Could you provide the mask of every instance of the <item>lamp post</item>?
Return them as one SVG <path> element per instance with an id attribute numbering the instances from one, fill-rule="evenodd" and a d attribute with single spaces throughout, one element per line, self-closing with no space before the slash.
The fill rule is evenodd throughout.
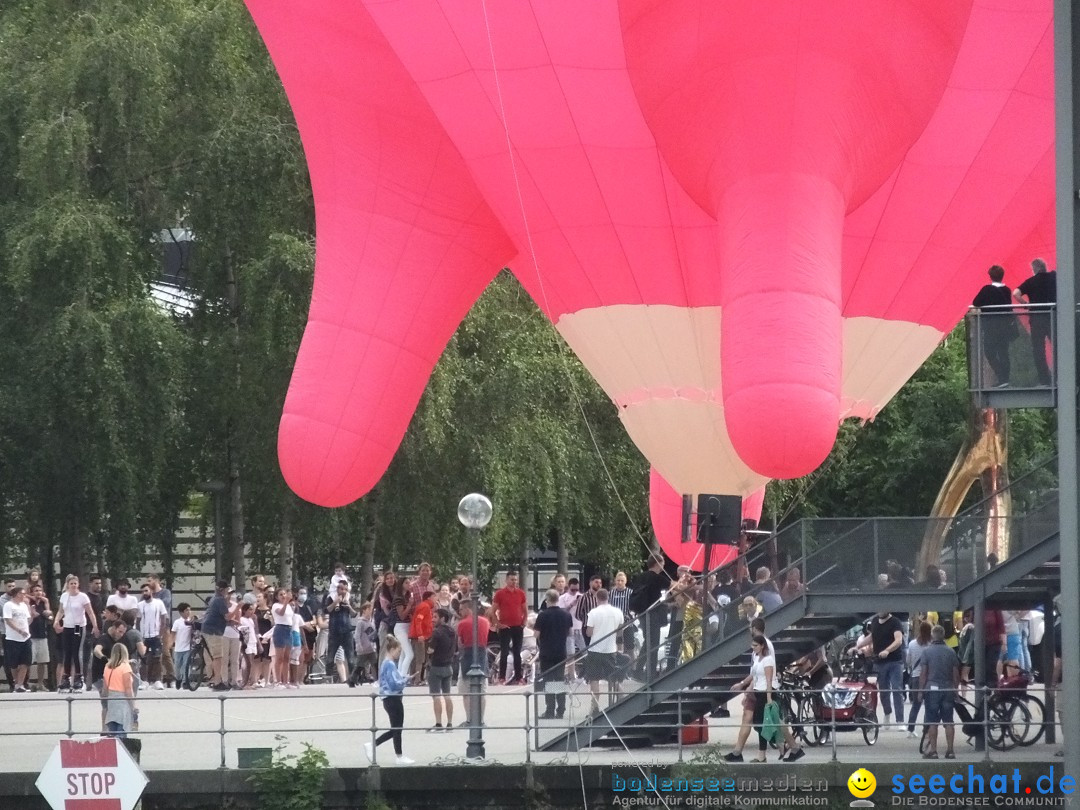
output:
<path id="1" fill-rule="evenodd" d="M 479 663 L 478 646 L 479 620 L 479 591 L 477 585 L 477 561 L 479 537 L 480 532 L 490 521 L 493 511 L 491 501 L 482 494 L 473 493 L 463 497 L 459 503 L 457 512 L 459 520 L 468 530 L 471 545 L 472 609 L 472 642 L 471 665 L 466 676 L 469 680 L 469 699 L 471 721 L 466 756 L 470 759 L 482 759 L 486 756 L 481 726 L 481 708 L 485 674 Z"/>

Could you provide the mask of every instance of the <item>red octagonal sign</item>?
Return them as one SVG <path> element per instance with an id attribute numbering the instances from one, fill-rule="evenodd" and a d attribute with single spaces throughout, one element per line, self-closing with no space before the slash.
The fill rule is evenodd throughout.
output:
<path id="1" fill-rule="evenodd" d="M 71 740 L 61 740 L 40 773 L 35 785 L 54 810 L 133 810 L 148 780 L 122 744 L 115 738 L 102 738 L 98 740 L 82 742 Z"/>

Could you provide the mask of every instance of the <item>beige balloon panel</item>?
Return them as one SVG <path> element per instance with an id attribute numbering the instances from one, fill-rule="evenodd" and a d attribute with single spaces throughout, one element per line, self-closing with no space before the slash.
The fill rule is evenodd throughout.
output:
<path id="1" fill-rule="evenodd" d="M 698 493 L 749 494 L 770 480 L 749 469 L 734 451 L 725 425 L 720 372 L 720 307 L 689 308 L 664 305 L 614 305 L 575 312 L 559 318 L 557 328 L 616 405 L 627 432 L 644 455 L 677 492 Z M 938 329 L 914 323 L 865 317 L 844 318 L 843 343 L 843 367 L 840 422 L 847 418 L 872 419 L 934 350 L 944 335 Z"/>

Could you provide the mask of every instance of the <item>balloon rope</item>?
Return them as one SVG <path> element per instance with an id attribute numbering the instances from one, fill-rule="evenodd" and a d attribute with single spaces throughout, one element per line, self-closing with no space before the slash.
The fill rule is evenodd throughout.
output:
<path id="1" fill-rule="evenodd" d="M 529 224 L 511 138 L 496 60 L 486 0 L 481 2 L 501 120 L 504 130 L 517 197 L 530 253 L 538 282 L 545 310 L 550 313 L 551 309 L 546 289 L 540 269 Z M 563 369 L 571 388 L 572 397 L 579 410 L 595 451 L 610 485 L 635 534 L 649 553 L 653 551 L 652 547 L 642 534 L 628 508 L 615 482 L 586 413 L 583 402 L 564 353 L 560 352 L 563 359 Z M 552 323 L 552 332 L 565 346 L 565 342 Z"/>

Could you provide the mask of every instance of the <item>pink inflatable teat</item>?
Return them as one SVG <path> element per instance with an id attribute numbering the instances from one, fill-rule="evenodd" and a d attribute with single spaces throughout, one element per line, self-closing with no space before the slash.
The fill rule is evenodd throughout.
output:
<path id="1" fill-rule="evenodd" d="M 626 0 L 620 4 L 629 71 L 645 118 L 675 175 L 699 205 L 716 217 L 722 315 L 720 333 L 723 403 L 733 446 L 751 469 L 768 477 L 789 478 L 809 473 L 823 461 L 834 443 L 840 402 L 842 350 L 841 246 L 845 215 L 879 185 L 918 136 L 941 98 L 965 29 L 971 2 L 930 3 L 907 0 L 891 3 L 888 23 L 884 25 L 879 5 L 858 0 L 825 3 L 682 0 Z"/>

